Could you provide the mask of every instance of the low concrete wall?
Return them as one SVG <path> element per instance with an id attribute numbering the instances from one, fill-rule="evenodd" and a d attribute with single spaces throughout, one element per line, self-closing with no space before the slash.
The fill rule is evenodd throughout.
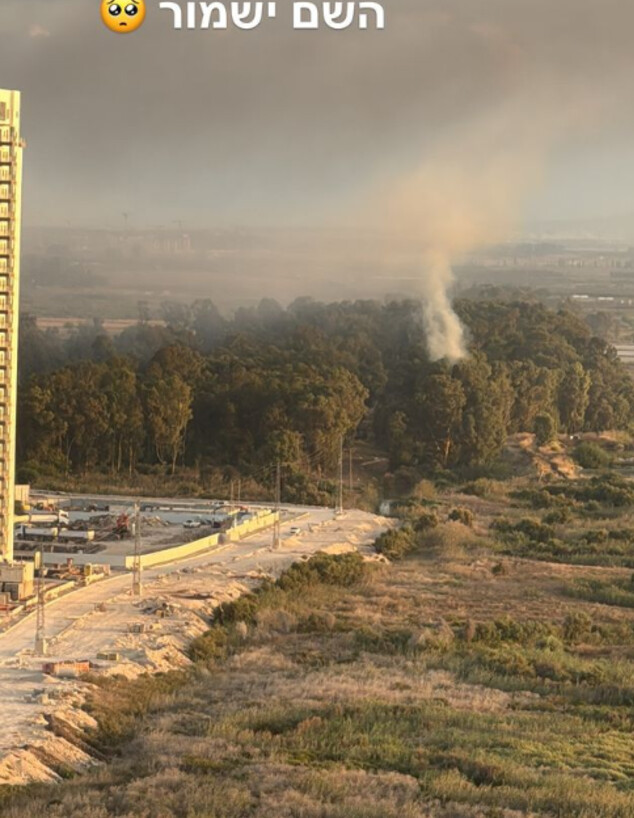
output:
<path id="1" fill-rule="evenodd" d="M 219 544 L 220 538 L 218 533 L 186 544 L 180 545 L 141 555 L 141 564 L 142 568 L 146 568 L 194 556 L 202 552 L 216 548 Z M 134 556 L 126 556 L 126 568 L 133 569 Z"/>
<path id="2" fill-rule="evenodd" d="M 122 570 L 126 568 L 126 560 L 128 558 L 124 555 L 108 555 L 103 553 L 89 554 L 79 554 L 64 552 L 57 552 L 51 553 L 45 552 L 43 556 L 45 565 L 60 565 L 66 563 L 67 559 L 72 559 L 73 564 L 81 566 L 89 564 L 96 565 L 108 565 L 112 568 Z"/>
<path id="3" fill-rule="evenodd" d="M 273 525 L 278 515 L 274 513 L 263 515 L 234 527 L 223 533 L 211 535 L 189 543 L 142 555 L 141 560 L 142 569 L 184 559 L 215 548 L 226 542 L 238 541 L 251 534 L 269 527 Z M 133 570 L 134 556 L 126 556 L 126 568 Z"/>

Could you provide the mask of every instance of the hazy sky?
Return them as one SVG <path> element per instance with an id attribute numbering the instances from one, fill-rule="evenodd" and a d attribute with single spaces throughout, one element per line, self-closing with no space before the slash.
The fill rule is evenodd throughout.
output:
<path id="1" fill-rule="evenodd" d="M 467 153 L 512 156 L 511 164 L 525 171 L 511 179 L 522 190 L 511 207 L 531 218 L 560 219 L 632 214 L 634 220 L 634 57 L 634 5 L 628 0 L 386 0 L 386 31 L 292 31 L 289 0 L 278 0 L 278 18 L 253 31 L 173 31 L 170 16 L 151 0 L 145 25 L 135 34 L 120 37 L 107 31 L 100 20 L 98 0 L 3 0 L 0 21 L 0 86 L 23 91 L 23 134 L 27 140 L 25 218 L 27 224 L 122 225 L 121 211 L 127 211 L 134 225 L 169 224 L 179 219 L 193 226 L 243 224 L 306 225 L 337 222 L 343 213 L 361 213 L 363 205 L 439 156 L 445 167 L 461 166 Z M 479 173 L 476 184 L 487 185 L 487 174 Z"/>

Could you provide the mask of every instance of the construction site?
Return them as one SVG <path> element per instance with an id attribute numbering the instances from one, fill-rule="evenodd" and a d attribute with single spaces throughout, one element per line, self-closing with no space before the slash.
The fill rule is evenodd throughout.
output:
<path id="1" fill-rule="evenodd" d="M 243 537 L 253 532 L 274 526 L 276 522 L 293 517 L 287 512 L 267 508 L 230 505 L 222 502 L 184 505 L 162 501 L 155 503 L 73 497 L 64 498 L 35 494 L 32 503 L 28 486 L 20 486 L 21 513 L 15 517 L 13 562 L 3 565 L 0 602 L 1 627 L 6 627 L 33 607 L 42 606 L 79 585 L 88 585 L 110 576 L 112 571 L 125 570 L 133 571 L 185 558 Z"/>
<path id="2" fill-rule="evenodd" d="M 34 596 L 14 606 L 20 612 L 3 618 L 3 630 L 0 634 L 0 712 L 4 727 L 0 739 L 0 784 L 20 784 L 35 781 L 56 781 L 59 767 L 79 770 L 95 763 L 95 759 L 63 736 L 74 726 L 89 726 L 90 718 L 81 707 L 92 687 L 92 674 L 118 675 L 133 678 L 142 673 L 163 672 L 188 666 L 188 643 L 207 629 L 214 609 L 225 600 L 233 599 L 268 578 L 274 578 L 290 564 L 320 551 L 339 554 L 356 549 L 371 559 L 377 559 L 371 544 L 390 522 L 367 512 L 347 511 L 342 515 L 325 508 L 286 507 L 278 528 L 274 514 L 264 519 L 265 527 L 246 532 L 235 526 L 227 531 L 222 542 L 217 534 L 154 551 L 145 551 L 143 536 L 140 559 L 134 556 L 134 538 L 128 541 L 133 566 L 112 568 L 106 563 L 87 563 L 79 567 L 69 559 L 37 571 Z M 160 527 L 158 536 L 153 528 L 149 539 L 166 538 L 169 527 Z M 184 547 L 192 553 L 174 559 Z M 126 540 L 112 544 L 119 548 Z"/>

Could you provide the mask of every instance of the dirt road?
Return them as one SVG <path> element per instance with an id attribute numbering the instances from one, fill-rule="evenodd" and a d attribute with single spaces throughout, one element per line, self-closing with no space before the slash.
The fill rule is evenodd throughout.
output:
<path id="1" fill-rule="evenodd" d="M 141 672 L 174 668 L 188 663 L 184 653 L 189 640 L 205 629 L 208 616 L 213 607 L 225 599 L 235 597 L 266 575 L 276 575 L 293 561 L 323 549 L 331 550 L 370 545 L 387 524 L 384 519 L 362 512 L 348 511 L 343 518 L 334 519 L 331 509 L 310 509 L 299 521 L 282 525 L 282 546 L 272 551 L 270 530 L 185 561 L 162 566 L 144 571 L 142 596 L 133 598 L 130 593 L 131 575 L 123 574 L 81 589 L 46 606 L 46 635 L 49 641 L 48 657 L 56 659 L 88 659 L 95 662 L 98 654 L 106 651 L 120 654 L 116 662 L 100 662 L 104 672 L 133 676 Z M 45 735 L 45 715 L 81 703 L 81 682 L 51 678 L 42 673 L 42 660 L 32 655 L 35 621 L 32 614 L 0 638 L 0 757 Z M 130 633 L 130 626 L 141 625 L 145 633 Z M 300 527 L 301 533 L 291 536 L 291 525 Z M 164 618 L 155 613 L 166 609 L 169 615 Z"/>

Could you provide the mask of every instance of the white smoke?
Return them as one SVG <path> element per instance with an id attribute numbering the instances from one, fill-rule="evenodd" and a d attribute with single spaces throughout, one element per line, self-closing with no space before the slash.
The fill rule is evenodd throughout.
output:
<path id="1" fill-rule="evenodd" d="M 452 308 L 449 296 L 450 288 L 453 282 L 453 275 L 449 259 L 441 252 L 427 251 L 423 261 L 425 271 L 423 282 L 423 318 L 425 326 L 429 356 L 432 361 L 446 358 L 453 363 L 465 357 L 466 351 L 464 330 L 458 317 Z"/>
<path id="2" fill-rule="evenodd" d="M 423 318 L 431 360 L 447 359 L 452 362 L 464 358 L 467 353 L 464 330 L 451 304 L 450 294 L 453 281 L 452 265 L 462 261 L 471 251 L 511 238 L 520 221 L 524 202 L 541 182 L 551 146 L 566 133 L 571 121 L 569 113 L 542 102 L 540 118 L 536 121 L 530 115 L 535 108 L 524 99 L 520 105 L 509 105 L 470 124 L 468 129 L 460 128 L 427 153 L 424 161 L 395 184 L 386 183 L 378 194 L 372 197 L 371 207 L 380 214 L 381 223 L 393 233 L 392 251 L 407 245 L 417 256 L 420 272 L 419 294 L 423 303 Z"/>

